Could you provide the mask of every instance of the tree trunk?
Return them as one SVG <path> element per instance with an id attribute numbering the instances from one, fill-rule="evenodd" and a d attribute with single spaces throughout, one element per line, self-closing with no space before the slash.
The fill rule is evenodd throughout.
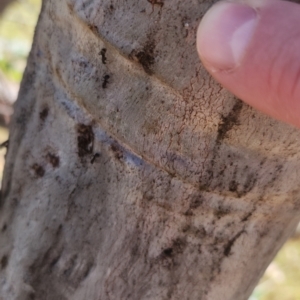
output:
<path id="1" fill-rule="evenodd" d="M 15 0 L 0 0 L 0 14 L 3 12 L 7 5 L 14 1 Z"/>
<path id="2" fill-rule="evenodd" d="M 0 294 L 2 299 L 143 300 L 183 299 L 196 300 L 246 300 L 267 266 L 299 221 L 299 165 L 300 133 L 295 129 L 264 116 L 236 99 L 211 79 L 199 62 L 195 48 L 196 25 L 213 1 L 81 0 L 45 0 L 11 126 L 9 147 L 6 162 L 1 203 Z"/>

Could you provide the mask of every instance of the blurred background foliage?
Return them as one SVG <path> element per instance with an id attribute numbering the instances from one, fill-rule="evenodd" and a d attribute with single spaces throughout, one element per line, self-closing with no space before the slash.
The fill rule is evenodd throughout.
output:
<path id="1" fill-rule="evenodd" d="M 0 17 L 0 72 L 4 75 L 6 86 L 14 91 L 11 94 L 13 98 L 16 98 L 17 93 L 24 69 L 26 65 L 26 60 L 31 47 L 34 31 L 41 5 L 41 0 L 15 0 L 8 5 Z M 249 300 L 300 300 L 300 235 L 295 234 L 284 246 L 270 265 Z M 6 126 L 0 126 L 0 144 L 8 139 L 8 131 Z M 0 149 L 0 175 L 2 173 L 4 162 L 5 149 Z"/>
<path id="2" fill-rule="evenodd" d="M 8 124 L 12 113 L 13 102 L 16 100 L 20 83 L 26 64 L 27 57 L 31 47 L 34 31 L 41 5 L 41 0 L 0 0 L 0 85 L 0 144 L 1 144 L 8 139 Z M 4 165 L 4 157 L 6 150 L 4 147 L 0 147 L 0 183 L 2 179 L 2 172 Z"/>
<path id="3" fill-rule="evenodd" d="M 17 1 L 12 1 L 10 5 L 7 6 L 0 18 L 0 68 L 9 80 L 18 83 L 20 82 L 26 63 L 26 59 L 31 47 L 31 44 L 36 23 L 41 4 L 41 0 L 21 0 Z"/>
<path id="4" fill-rule="evenodd" d="M 276 257 L 266 270 L 264 275 L 257 286 L 249 300 L 300 300 L 300 235 L 296 232 L 294 236 L 287 242 L 279 252 Z"/>

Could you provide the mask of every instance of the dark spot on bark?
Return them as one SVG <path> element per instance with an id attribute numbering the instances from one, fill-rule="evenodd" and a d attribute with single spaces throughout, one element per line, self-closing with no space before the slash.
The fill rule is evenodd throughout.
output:
<path id="1" fill-rule="evenodd" d="M 229 184 L 229 191 L 236 193 L 237 198 L 238 197 L 241 197 L 245 195 L 252 190 L 257 180 L 257 175 L 254 174 L 249 171 L 249 167 L 247 165 L 244 169 L 243 173 L 246 174 L 244 183 L 240 182 L 240 183 L 236 181 L 236 178 L 238 178 L 237 173 L 237 168 L 236 166 L 233 174 L 233 178 L 234 178 Z"/>
<path id="2" fill-rule="evenodd" d="M 190 230 L 191 226 L 190 224 L 185 224 L 187 225 L 183 226 L 182 231 L 184 233 L 188 232 Z"/>
<path id="3" fill-rule="evenodd" d="M 77 140 L 78 152 L 78 156 L 82 158 L 82 157 L 92 154 L 93 150 L 94 139 L 94 135 L 92 127 L 89 125 L 82 124 L 78 124 L 77 127 L 77 135 L 78 133 Z"/>
<path id="4" fill-rule="evenodd" d="M 205 237 L 207 234 L 205 228 L 202 226 L 198 227 L 188 224 L 182 228 L 182 232 L 186 234 L 194 236 L 201 239 L 205 238 Z"/>
<path id="5" fill-rule="evenodd" d="M 50 153 L 48 153 L 46 157 L 48 161 L 53 167 L 54 168 L 60 167 L 59 166 L 60 161 L 59 157 L 54 154 Z"/>
<path id="6" fill-rule="evenodd" d="M 184 249 L 186 248 L 187 244 L 186 240 L 182 238 L 178 238 L 173 241 L 172 246 L 167 248 L 162 251 L 162 257 L 170 257 L 174 255 L 183 253 Z"/>
<path id="7" fill-rule="evenodd" d="M 183 259 L 182 256 L 187 244 L 186 240 L 182 238 L 178 238 L 174 240 L 170 246 L 171 247 L 166 248 L 162 251 L 160 255 L 161 263 L 163 267 L 168 269 L 169 270 L 173 270 L 181 264 L 180 261 Z"/>
<path id="8" fill-rule="evenodd" d="M 109 8 L 111 9 L 109 10 L 114 10 L 114 6 L 112 5 L 111 4 Z"/>
<path id="9" fill-rule="evenodd" d="M 7 229 L 7 225 L 5 223 L 2 228 L 2 232 L 5 232 Z"/>
<path id="10" fill-rule="evenodd" d="M 270 175 L 272 175 L 271 179 L 268 184 L 269 187 L 274 187 L 274 184 L 279 177 L 282 172 L 283 168 L 283 165 L 278 165 L 275 169 L 274 173 L 270 173 Z"/>
<path id="11" fill-rule="evenodd" d="M 222 120 L 218 128 L 217 142 L 219 142 L 219 143 L 225 138 L 227 134 L 233 127 L 234 126 L 238 124 L 238 119 L 243 106 L 243 103 L 239 100 L 238 99 L 230 112 L 226 117 L 222 117 Z"/>
<path id="12" fill-rule="evenodd" d="M 215 163 L 223 140 L 225 139 L 228 133 L 234 126 L 238 125 L 238 121 L 243 105 L 242 101 L 237 99 L 232 109 L 227 116 L 223 116 L 221 117 L 221 121 L 218 128 L 216 140 L 214 148 L 212 152 L 213 152 L 213 156 L 211 160 L 211 165 L 210 169 L 207 170 L 207 174 L 208 178 L 207 180 L 211 185 L 211 182 L 214 177 L 214 175 L 217 170 L 214 170 Z M 220 185 L 223 182 L 220 180 L 217 181 Z M 218 176 L 220 171 L 218 170 L 217 176 L 220 178 L 220 176 Z M 234 189 L 234 186 L 231 187 Z"/>
<path id="13" fill-rule="evenodd" d="M 44 122 L 46 119 L 49 113 L 49 108 L 47 107 L 45 107 L 40 113 L 39 115 L 41 120 Z"/>
<path id="14" fill-rule="evenodd" d="M 193 216 L 194 214 L 194 213 L 190 208 L 183 214 L 186 216 Z"/>
<path id="15" fill-rule="evenodd" d="M 152 75 L 153 74 L 152 67 L 155 61 L 154 54 L 154 50 L 155 46 L 153 41 L 151 40 L 150 40 L 145 44 L 144 48 L 135 55 L 141 65 L 146 73 L 150 75 Z"/>
<path id="16" fill-rule="evenodd" d="M 62 224 L 60 224 L 56 232 L 56 235 L 59 236 L 62 232 L 62 226 L 63 228 Z"/>
<path id="17" fill-rule="evenodd" d="M 84 280 L 89 274 L 92 268 L 94 263 L 92 262 L 90 262 L 86 264 L 84 272 L 82 274 L 82 278 L 81 276 L 80 281 Z"/>
<path id="18" fill-rule="evenodd" d="M 4 255 L 1 260 L 1 269 L 5 269 L 8 263 L 8 256 L 6 255 Z"/>
<path id="19" fill-rule="evenodd" d="M 241 220 L 241 222 L 246 222 L 252 215 L 254 211 L 255 210 L 251 211 L 244 216 Z"/>
<path id="20" fill-rule="evenodd" d="M 266 161 L 265 157 L 260 163 L 260 166 L 264 166 L 263 165 Z"/>
<path id="21" fill-rule="evenodd" d="M 101 49 L 100 54 L 102 59 L 102 63 L 105 64 L 106 64 L 107 58 L 106 57 L 106 53 L 107 49 L 106 48 L 102 48 L 104 49 Z"/>
<path id="22" fill-rule="evenodd" d="M 170 257 L 171 257 L 173 253 L 173 249 L 172 248 L 168 248 L 164 250 L 163 251 L 163 255 Z"/>
<path id="23" fill-rule="evenodd" d="M 57 256 L 50 261 L 49 265 L 49 269 L 52 270 L 55 266 L 59 260 L 61 256 L 59 255 Z"/>
<path id="24" fill-rule="evenodd" d="M 238 186 L 237 182 L 233 180 L 229 183 L 229 191 L 233 192 L 237 192 Z"/>
<path id="25" fill-rule="evenodd" d="M 249 173 L 244 184 L 243 190 L 243 194 L 245 194 L 249 192 L 254 187 L 257 180 L 256 176 L 255 175 L 250 173 L 250 175 Z"/>
<path id="26" fill-rule="evenodd" d="M 244 230 L 242 230 L 236 234 L 232 239 L 228 241 L 224 248 L 224 255 L 228 257 L 231 253 L 231 250 L 233 246 L 236 241 L 244 232 Z"/>
<path id="27" fill-rule="evenodd" d="M 194 197 L 191 201 L 190 205 L 190 209 L 197 209 L 203 202 L 203 198 L 201 196 L 198 196 Z"/>
<path id="28" fill-rule="evenodd" d="M 88 28 L 92 31 L 96 33 L 98 32 L 98 27 L 96 25 L 92 24 L 88 24 Z"/>
<path id="29" fill-rule="evenodd" d="M 44 168 L 40 165 L 38 164 L 34 164 L 32 167 L 33 171 L 34 171 L 36 176 L 41 177 L 43 177 L 45 173 L 45 172 Z"/>
<path id="30" fill-rule="evenodd" d="M 95 153 L 92 158 L 90 162 L 92 165 L 99 156 L 100 158 L 100 153 Z"/>
<path id="31" fill-rule="evenodd" d="M 28 295 L 29 299 L 30 300 L 35 300 L 36 298 L 35 293 L 34 292 L 30 292 L 29 297 Z"/>
<path id="32" fill-rule="evenodd" d="M 108 75 L 104 75 L 103 78 L 102 87 L 103 89 L 107 88 L 107 84 L 108 86 L 110 76 Z"/>
<path id="33" fill-rule="evenodd" d="M 225 168 L 219 172 L 219 176 L 223 176 L 226 168 Z"/>
<path id="34" fill-rule="evenodd" d="M 214 215 L 219 219 L 228 214 L 229 213 L 228 209 L 220 207 L 219 207 L 214 211 Z"/>
<path id="35" fill-rule="evenodd" d="M 205 191 L 205 192 L 209 191 L 209 186 L 206 184 L 202 184 L 199 186 L 199 190 L 201 191 Z M 213 172 L 210 170 L 207 171 L 207 172 L 210 177 L 213 175 Z"/>
<path id="36" fill-rule="evenodd" d="M 74 12 L 74 5 L 72 5 L 72 4 L 68 2 L 67 5 L 68 8 L 70 13 L 73 14 Z"/>
<path id="37" fill-rule="evenodd" d="M 111 145 L 111 149 L 113 152 L 115 157 L 119 160 L 123 158 L 123 154 L 121 149 L 119 148 L 117 144 L 113 144 Z"/>

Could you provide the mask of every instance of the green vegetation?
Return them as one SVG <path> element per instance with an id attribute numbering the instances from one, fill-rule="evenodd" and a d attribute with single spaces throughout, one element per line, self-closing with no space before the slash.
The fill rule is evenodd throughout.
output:
<path id="1" fill-rule="evenodd" d="M 299 282 L 300 278 L 300 242 L 299 238 L 297 239 L 292 239 L 287 242 L 278 254 L 266 271 L 258 286 L 256 288 L 250 300 L 300 300 L 300 286 Z"/>
<path id="2" fill-rule="evenodd" d="M 8 7 L 0 18 L 0 69 L 9 80 L 16 82 L 20 82 L 26 63 L 27 56 L 30 50 L 35 26 L 37 21 L 37 19 L 41 4 L 41 0 L 20 0 L 14 2 Z"/>

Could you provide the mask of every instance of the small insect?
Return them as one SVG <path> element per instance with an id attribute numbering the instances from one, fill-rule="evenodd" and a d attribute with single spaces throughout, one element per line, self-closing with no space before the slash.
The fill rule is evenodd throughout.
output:
<path id="1" fill-rule="evenodd" d="M 100 52 L 100 54 L 102 58 L 102 63 L 105 64 L 106 64 L 107 58 L 106 57 L 106 53 L 107 49 L 103 48 Z"/>
<path id="2" fill-rule="evenodd" d="M 92 158 L 90 162 L 92 164 L 95 162 L 96 158 L 100 157 L 100 153 L 95 153 Z"/>
<path id="3" fill-rule="evenodd" d="M 108 75 L 104 75 L 103 78 L 102 88 L 104 89 L 108 87 L 107 86 L 110 76 Z"/>

